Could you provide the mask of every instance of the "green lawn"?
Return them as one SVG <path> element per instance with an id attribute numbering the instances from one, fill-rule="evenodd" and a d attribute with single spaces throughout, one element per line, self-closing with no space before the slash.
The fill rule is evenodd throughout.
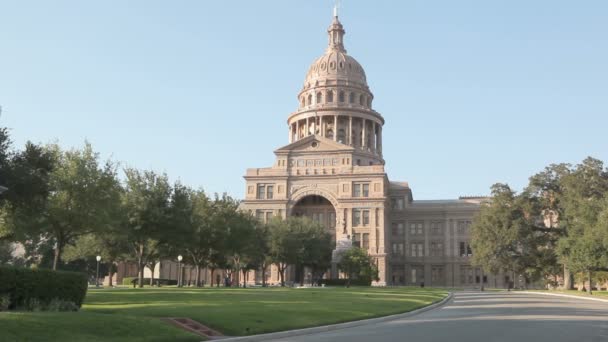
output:
<path id="1" fill-rule="evenodd" d="M 330 324 L 405 312 L 439 301 L 448 294 L 445 290 L 425 288 L 336 288 L 294 289 L 290 288 L 210 289 L 169 288 L 151 289 L 112 289 L 90 290 L 81 311 L 76 313 L 0 313 L 0 330 L 3 341 L 46 341 L 50 340 L 79 341 L 201 341 L 199 337 L 183 331 L 159 320 L 163 317 L 188 317 L 229 335 L 245 335 Z"/>
<path id="2" fill-rule="evenodd" d="M 531 290 L 534 291 L 543 292 L 554 293 L 558 293 L 572 295 L 590 297 L 604 297 L 608 298 L 608 291 L 596 291 L 594 290 L 592 295 L 590 295 L 586 292 L 575 290 Z"/>

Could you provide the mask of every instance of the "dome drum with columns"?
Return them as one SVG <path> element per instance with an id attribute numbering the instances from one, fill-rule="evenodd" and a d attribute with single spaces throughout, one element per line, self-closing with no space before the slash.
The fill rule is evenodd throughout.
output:
<path id="1" fill-rule="evenodd" d="M 383 119 L 381 115 L 372 109 L 373 96 L 367 84 L 365 72 L 360 64 L 352 57 L 347 54 L 343 44 L 343 39 L 345 32 L 342 25 L 336 15 L 328 30 L 329 44 L 326 53 L 313 62 L 307 73 L 303 89 L 298 95 L 300 106 L 298 110 L 290 115 L 288 122 L 290 143 L 297 141 L 309 135 L 318 135 L 358 149 L 378 157 L 377 163 L 383 163 L 381 143 Z"/>
<path id="2" fill-rule="evenodd" d="M 267 222 L 271 217 L 306 216 L 325 226 L 335 239 L 336 245 L 345 248 L 350 244 L 366 249 L 376 262 L 380 279 L 373 285 L 419 285 L 423 283 L 430 286 L 474 286 L 479 273 L 468 261 L 468 226 L 479 207 L 479 200 L 475 198 L 452 200 L 415 201 L 408 183 L 390 181 L 385 171 L 382 150 L 382 130 L 385 120 L 379 113 L 372 109 L 373 95 L 368 85 L 364 69 L 344 48 L 344 29 L 336 14 L 328 30 L 329 44 L 324 54 L 313 62 L 307 73 L 302 90 L 298 94 L 298 109 L 287 118 L 289 144 L 274 151 L 276 160 L 272 167 L 248 169 L 245 176 L 246 192 L 240 208 L 250 212 L 263 222 Z M 288 281 L 307 283 L 301 276 L 308 273 L 294 267 L 287 272 Z M 497 286 L 502 286 L 505 275 L 485 275 Z M 278 272 L 273 267 L 266 280 L 270 283 L 278 283 Z M 325 274 L 326 278 L 342 277 L 335 265 Z M 258 279 L 261 275 L 258 271 L 250 279 Z"/>

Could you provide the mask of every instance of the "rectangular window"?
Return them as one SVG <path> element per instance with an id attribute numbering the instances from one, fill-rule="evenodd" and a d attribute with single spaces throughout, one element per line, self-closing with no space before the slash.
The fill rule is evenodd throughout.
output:
<path id="1" fill-rule="evenodd" d="M 410 223 L 410 235 L 421 235 L 424 233 L 423 228 L 423 223 L 421 222 L 414 222 Z"/>
<path id="2" fill-rule="evenodd" d="M 459 255 L 462 257 L 467 257 L 472 256 L 472 250 L 469 243 L 462 241 L 460 242 L 459 243 Z"/>
<path id="3" fill-rule="evenodd" d="M 361 195 L 361 184 L 353 184 L 353 197 L 360 197 Z"/>
<path id="4" fill-rule="evenodd" d="M 369 233 L 363 233 L 362 236 L 362 248 L 367 249 L 369 249 Z"/>
<path id="5" fill-rule="evenodd" d="M 335 228 L 336 224 L 336 216 L 335 212 L 330 212 L 329 215 L 329 227 L 331 228 Z"/>
<path id="6" fill-rule="evenodd" d="M 271 219 L 273 217 L 273 213 L 270 211 L 269 211 L 265 213 L 265 222 L 268 223 Z"/>
<path id="7" fill-rule="evenodd" d="M 411 243 L 410 246 L 410 253 L 412 257 L 420 257 L 424 256 L 424 244 L 422 243 Z"/>
<path id="8" fill-rule="evenodd" d="M 272 185 L 268 185 L 267 188 L 267 199 L 273 199 L 274 186 Z"/>
<path id="9" fill-rule="evenodd" d="M 258 186 L 257 199 L 265 199 L 266 191 L 266 186 L 263 184 L 259 184 Z"/>
<path id="10" fill-rule="evenodd" d="M 394 256 L 403 256 L 404 254 L 404 244 L 402 243 L 393 243 L 392 246 L 392 251 Z"/>
<path id="11" fill-rule="evenodd" d="M 369 197 L 369 183 L 353 183 L 353 197 Z"/>
<path id="12" fill-rule="evenodd" d="M 363 225 L 365 226 L 369 225 L 370 221 L 369 212 L 369 210 L 364 210 L 362 211 L 363 215 Z"/>
<path id="13" fill-rule="evenodd" d="M 353 234 L 353 242 L 352 242 L 354 247 L 359 247 L 360 249 L 361 245 L 360 234 Z"/>
<path id="14" fill-rule="evenodd" d="M 411 277 L 410 282 L 413 284 L 423 283 L 424 281 L 424 268 L 421 266 L 412 266 L 411 271 Z"/>
<path id="15" fill-rule="evenodd" d="M 431 275 L 432 285 L 441 285 L 441 284 L 443 281 L 443 267 L 439 266 L 433 266 L 431 269 Z"/>
<path id="16" fill-rule="evenodd" d="M 403 210 L 404 208 L 404 202 L 403 198 L 392 198 L 391 201 L 391 205 L 392 209 L 397 210 Z"/>
<path id="17" fill-rule="evenodd" d="M 443 234 L 443 222 L 441 221 L 432 221 L 431 224 L 431 234 L 435 235 L 439 235 Z"/>
<path id="18" fill-rule="evenodd" d="M 443 243 L 441 242 L 431 242 L 431 256 L 443 256 Z"/>
<path id="19" fill-rule="evenodd" d="M 353 222 L 353 227 L 356 227 L 360 225 L 361 221 L 361 210 L 357 209 L 353 209 L 353 219 L 352 224 Z"/>
<path id="20" fill-rule="evenodd" d="M 457 222 L 457 232 L 460 234 L 464 234 L 468 231 L 471 224 L 471 221 L 461 220 Z"/>

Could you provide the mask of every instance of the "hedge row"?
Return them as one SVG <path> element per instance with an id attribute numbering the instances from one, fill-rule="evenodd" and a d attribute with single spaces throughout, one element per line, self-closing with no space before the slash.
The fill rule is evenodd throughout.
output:
<path id="1" fill-rule="evenodd" d="M 347 282 L 347 279 L 323 279 L 320 281 L 322 285 L 323 284 L 327 286 L 346 286 Z M 353 279 L 350 281 L 350 285 L 353 286 L 371 286 L 371 279 L 367 278 L 367 279 L 363 278 L 363 279 L 359 278 L 361 279 Z"/>
<path id="2" fill-rule="evenodd" d="M 154 281 L 154 285 L 158 285 L 159 284 L 164 286 L 171 285 L 177 285 L 177 280 L 167 279 L 156 279 L 155 277 Z M 122 285 L 127 285 L 131 286 L 135 283 L 136 284 L 138 284 L 138 277 L 126 277 L 122 279 Z M 142 283 L 146 286 L 150 284 L 150 278 L 144 278 Z"/>
<path id="3" fill-rule="evenodd" d="M 26 309 L 31 308 L 33 303 L 43 307 L 49 306 L 52 302 L 60 301 L 73 303 L 75 307 L 80 308 L 84 300 L 88 286 L 87 278 L 86 274 L 73 272 L 55 271 L 44 269 L 34 269 L 0 266 L 0 297 L 9 298 L 10 303 L 8 309 Z"/>

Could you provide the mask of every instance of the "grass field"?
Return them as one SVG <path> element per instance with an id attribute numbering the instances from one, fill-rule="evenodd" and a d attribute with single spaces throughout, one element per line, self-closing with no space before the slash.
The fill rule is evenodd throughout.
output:
<path id="1" fill-rule="evenodd" d="M 74 313 L 19 312 L 15 313 L 0 313 L 0 341 L 50 341 L 54 340 L 69 341 L 201 341 L 200 337 L 181 330 L 158 320 L 164 317 L 188 317 L 229 335 L 245 335 L 322 325 L 375 317 L 405 312 L 439 301 L 448 294 L 445 290 L 425 288 L 338 288 L 310 288 L 304 289 L 282 288 L 260 288 L 240 289 L 236 288 L 202 289 L 181 288 L 113 289 L 90 290 L 81 311 Z"/>
<path id="2" fill-rule="evenodd" d="M 558 293 L 572 295 L 588 297 L 598 297 L 608 299 L 608 291 L 596 291 L 594 290 L 592 295 L 590 295 L 586 292 L 575 290 L 531 290 L 534 291 L 553 293 Z"/>

